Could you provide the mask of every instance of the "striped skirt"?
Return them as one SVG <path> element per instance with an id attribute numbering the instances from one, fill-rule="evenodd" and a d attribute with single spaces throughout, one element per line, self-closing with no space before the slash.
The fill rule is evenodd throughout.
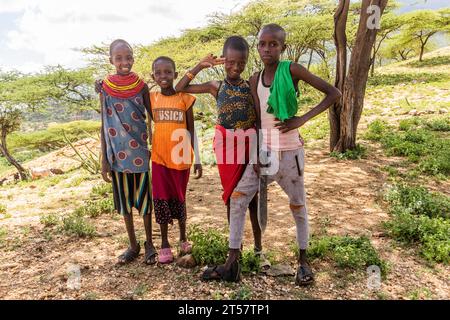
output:
<path id="1" fill-rule="evenodd" d="M 137 173 L 127 173 L 112 171 L 112 177 L 113 193 L 115 209 L 122 215 L 131 214 L 132 210 L 132 207 L 135 207 L 141 215 L 151 214 L 152 208 L 152 201 L 150 183 L 149 172 Z"/>

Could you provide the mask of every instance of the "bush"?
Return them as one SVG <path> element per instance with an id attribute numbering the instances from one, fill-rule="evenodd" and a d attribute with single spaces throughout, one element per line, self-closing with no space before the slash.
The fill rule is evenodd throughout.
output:
<path id="1" fill-rule="evenodd" d="M 378 119 L 371 122 L 368 126 L 367 130 L 365 133 L 364 137 L 369 140 L 376 141 L 380 141 L 386 131 L 388 131 L 390 127 L 388 126 L 387 122 L 383 120 Z"/>
<path id="2" fill-rule="evenodd" d="M 104 199 L 96 200 L 90 200 L 86 201 L 84 205 L 78 208 L 74 211 L 74 214 L 78 216 L 88 216 L 92 218 L 97 217 L 105 213 L 113 213 L 114 209 L 114 203 L 112 199 L 113 198 L 102 198 Z"/>
<path id="3" fill-rule="evenodd" d="M 324 236 L 326 237 L 317 238 L 313 237 L 308 250 L 308 256 L 314 259 L 321 259 L 328 258 L 332 260 L 340 267 L 354 269 L 356 270 L 366 268 L 372 265 L 375 265 L 379 267 L 383 276 L 385 276 L 388 268 L 386 262 L 382 260 L 368 238 L 364 236 L 359 237 L 341 236 Z"/>
<path id="4" fill-rule="evenodd" d="M 450 221 L 443 218 L 432 218 L 422 215 L 418 216 L 412 215 L 408 212 L 404 211 L 405 212 L 398 212 L 391 221 L 386 222 L 384 226 L 391 236 L 398 241 L 408 244 L 415 244 L 419 246 L 420 253 L 429 261 L 442 262 L 446 264 L 450 263 L 450 243 L 449 239 L 450 231 Z"/>
<path id="5" fill-rule="evenodd" d="M 405 184 L 398 184 L 389 190 L 385 198 L 391 204 L 391 213 L 405 212 L 416 215 L 424 215 L 431 218 L 438 217 L 450 218 L 450 197 L 437 193 L 431 193 L 426 188 L 418 186 L 409 186 Z"/>
<path id="6" fill-rule="evenodd" d="M 241 263 L 242 273 L 253 273 L 251 272 L 258 273 L 260 270 L 260 258 L 259 256 L 255 254 L 254 250 L 248 249 L 249 250 L 244 250 L 242 253 L 241 260 L 240 258 Z"/>
<path id="7" fill-rule="evenodd" d="M 79 237 L 90 237 L 94 236 L 96 231 L 94 226 L 87 221 L 84 217 L 76 215 L 75 213 L 63 218 L 62 231 L 69 235 L 75 235 Z"/>
<path id="8" fill-rule="evenodd" d="M 7 210 L 6 206 L 2 204 L 0 204 L 0 214 L 6 214 L 6 210 Z"/>
<path id="9" fill-rule="evenodd" d="M 368 128 L 365 134 L 366 138 L 373 141 L 379 141 L 388 155 L 407 157 L 409 162 L 418 163 L 418 170 L 425 174 L 437 176 L 446 176 L 450 175 L 450 140 L 444 136 L 430 130 L 440 130 L 445 131 L 445 124 L 447 120 L 441 118 L 429 120 L 417 120 L 412 118 L 400 121 L 399 127 L 400 131 L 395 131 L 384 122 L 380 120 L 376 120 L 369 124 Z"/>
<path id="10" fill-rule="evenodd" d="M 334 151 L 330 153 L 330 156 L 342 160 L 346 159 L 347 160 L 354 160 L 358 159 L 365 158 L 367 153 L 367 148 L 359 144 L 358 144 L 354 150 L 346 150 L 345 152 L 341 153 Z"/>
<path id="11" fill-rule="evenodd" d="M 55 214 L 49 213 L 51 214 L 46 214 L 40 217 L 40 223 L 41 223 L 46 227 L 51 227 L 56 225 L 59 223 L 59 219 L 57 215 Z"/>
<path id="12" fill-rule="evenodd" d="M 193 242 L 192 254 L 197 263 L 201 265 L 207 264 L 208 265 L 214 265 L 223 264 L 226 260 L 228 249 L 228 243 L 227 238 L 223 234 L 218 231 L 213 229 L 209 229 L 205 231 L 201 230 L 198 225 L 192 225 L 189 229 L 188 235 L 189 239 Z"/>
<path id="13" fill-rule="evenodd" d="M 112 186 L 112 184 L 110 183 L 100 183 L 92 188 L 91 194 L 91 198 L 106 197 L 111 194 L 113 193 Z"/>

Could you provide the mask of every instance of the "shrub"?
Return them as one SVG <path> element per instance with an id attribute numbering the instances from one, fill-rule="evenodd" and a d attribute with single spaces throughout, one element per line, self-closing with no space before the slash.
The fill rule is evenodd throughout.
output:
<path id="1" fill-rule="evenodd" d="M 415 244 L 419 246 L 419 251 L 428 261 L 442 262 L 448 264 L 450 261 L 450 243 L 449 239 L 450 229 L 450 221 L 443 218 L 432 218 L 423 215 L 415 216 L 405 211 L 403 212 L 399 212 L 394 216 L 392 220 L 385 223 L 384 226 L 391 236 L 398 241 L 408 244 Z"/>
<path id="2" fill-rule="evenodd" d="M 334 151 L 330 153 L 330 156 L 339 159 L 344 160 L 342 159 L 353 160 L 360 159 L 365 157 L 367 153 L 367 148 L 359 144 L 358 144 L 354 150 L 346 150 L 345 152 L 341 153 Z"/>
<path id="3" fill-rule="evenodd" d="M 56 225 L 59 223 L 59 219 L 57 215 L 55 214 L 49 213 L 51 214 L 46 214 L 40 217 L 40 223 L 41 223 L 46 227 L 51 227 Z"/>
<path id="4" fill-rule="evenodd" d="M 205 265 L 203 264 L 214 265 L 222 264 L 225 262 L 228 250 L 228 243 L 227 238 L 223 234 L 218 231 L 213 229 L 209 229 L 205 231 L 201 230 L 198 225 L 193 225 L 189 228 L 188 237 L 193 243 L 192 255 L 198 264 Z"/>
<path id="5" fill-rule="evenodd" d="M 84 217 L 72 214 L 63 218 L 62 231 L 69 235 L 75 235 L 79 237 L 90 237 L 94 236 L 96 231 L 94 226 L 87 221 Z"/>
<path id="6" fill-rule="evenodd" d="M 450 214 L 450 197 L 444 195 L 439 193 L 431 193 L 426 188 L 418 186 L 411 186 L 404 184 L 398 184 L 389 190 L 385 198 L 391 204 L 391 213 L 405 212 L 417 215 L 425 215 L 432 218 L 439 217 L 449 218 Z"/>
<path id="7" fill-rule="evenodd" d="M 308 250 L 308 256 L 314 259 L 323 259 L 328 258 L 335 262 L 340 267 L 354 269 L 356 270 L 365 268 L 372 265 L 377 265 L 380 269 L 384 277 L 387 273 L 388 267 L 386 262 L 382 260 L 368 238 L 364 236 L 359 237 L 343 236 L 323 236 L 325 237 L 317 238 L 313 237 Z M 296 253 L 298 256 L 298 247 Z"/>
<path id="8" fill-rule="evenodd" d="M 74 211 L 74 214 L 78 216 L 88 216 L 92 218 L 97 217 L 105 213 L 112 213 L 114 210 L 114 203 L 112 199 L 113 198 L 102 198 L 104 199 L 94 200 L 89 200 L 85 202 L 85 204 L 78 208 Z"/>

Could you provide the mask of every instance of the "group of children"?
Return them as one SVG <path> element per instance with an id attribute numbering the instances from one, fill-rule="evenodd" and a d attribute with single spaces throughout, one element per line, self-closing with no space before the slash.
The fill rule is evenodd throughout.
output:
<path id="1" fill-rule="evenodd" d="M 132 47 L 123 40 L 115 40 L 110 47 L 110 62 L 116 67 L 116 74 L 107 77 L 97 85 L 102 103 L 102 175 L 105 181 L 112 182 L 115 208 L 123 215 L 131 246 L 119 257 L 119 263 L 128 263 L 137 258 L 141 249 L 135 235 L 131 211 L 134 206 L 143 216 L 146 235 L 144 262 L 148 264 L 173 262 L 174 257 L 168 238 L 168 225 L 174 219 L 178 220 L 180 232 L 180 254 L 191 253 L 192 247 L 186 236 L 186 191 L 193 159 L 193 150 L 195 136 L 193 110 L 195 98 L 192 94 L 211 94 L 217 101 L 217 121 L 213 145 L 217 160 L 229 225 L 229 253 L 225 264 L 207 268 L 202 275 L 203 280 L 239 281 L 240 277 L 239 256 L 241 252 L 246 210 L 249 209 L 254 238 L 255 254 L 262 255 L 261 231 L 258 222 L 258 186 L 261 164 L 257 155 L 257 161 L 250 161 L 252 150 L 266 150 L 277 163 L 277 169 L 266 177 L 268 182 L 276 181 L 289 197 L 291 211 L 295 220 L 300 251 L 296 281 L 297 285 L 308 285 L 314 281 L 314 275 L 307 260 L 306 251 L 308 244 L 308 223 L 303 175 L 304 165 L 303 142 L 297 129 L 313 117 L 324 111 L 342 95 L 336 88 L 314 75 L 297 63 L 279 60 L 286 47 L 286 34 L 283 28 L 275 24 L 263 26 L 258 36 L 258 51 L 265 69 L 254 74 L 248 81 L 241 78 L 249 56 L 249 46 L 245 39 L 239 36 L 229 37 L 224 44 L 222 58 L 208 55 L 182 77 L 174 88 L 174 81 L 178 76 L 174 61 L 168 57 L 159 57 L 152 63 L 152 77 L 160 90 L 150 92 L 148 86 L 131 70 L 134 62 Z M 300 79 L 326 94 L 325 98 L 315 107 L 300 117 L 296 117 L 298 83 Z M 223 64 L 226 75 L 225 79 L 198 84 L 189 84 L 201 70 Z M 161 248 L 158 253 L 153 245 L 151 216 L 153 203 L 155 218 L 161 229 Z M 244 152 L 238 152 L 235 139 L 238 134 L 247 137 L 257 132 L 262 132 L 262 139 L 257 139 L 257 148 L 252 147 L 248 139 L 243 139 Z M 203 173 L 197 151 L 194 172 L 199 179 Z M 151 137 L 151 153 L 147 141 Z"/>

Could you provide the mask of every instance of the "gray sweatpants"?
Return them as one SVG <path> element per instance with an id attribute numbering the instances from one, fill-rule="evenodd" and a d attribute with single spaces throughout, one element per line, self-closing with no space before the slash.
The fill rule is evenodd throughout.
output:
<path id="1" fill-rule="evenodd" d="M 267 184 L 276 181 L 287 195 L 290 202 L 290 209 L 292 213 L 296 224 L 297 240 L 300 249 L 307 249 L 309 240 L 309 231 L 306 202 L 306 194 L 304 186 L 304 148 L 287 151 L 278 151 L 277 155 L 279 167 L 276 173 L 267 176 Z M 246 168 L 242 177 L 235 189 L 230 200 L 230 226 L 229 249 L 240 249 L 244 230 L 246 211 L 250 202 L 258 190 L 259 179 L 251 163 Z"/>

